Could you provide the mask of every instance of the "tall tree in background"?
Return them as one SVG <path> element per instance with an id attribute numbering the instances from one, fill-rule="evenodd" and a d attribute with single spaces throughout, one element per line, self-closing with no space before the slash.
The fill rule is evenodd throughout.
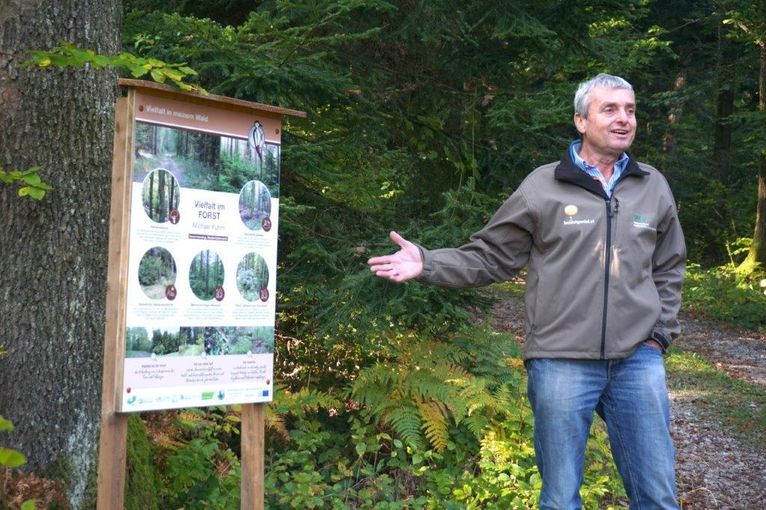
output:
<path id="1" fill-rule="evenodd" d="M 766 0 L 759 0 L 755 2 L 746 2 L 742 1 L 724 2 L 732 9 L 728 12 L 730 16 L 726 21 L 736 27 L 739 38 L 755 47 L 757 51 L 757 83 L 754 130 L 756 153 L 754 157 L 757 167 L 758 195 L 755 224 L 752 244 L 747 257 L 740 267 L 747 272 L 752 271 L 755 267 L 766 268 L 766 127 L 766 59 Z"/>
<path id="2" fill-rule="evenodd" d="M 22 169 L 41 164 L 43 178 L 56 188 L 40 202 L 19 198 L 13 188 L 0 187 L 1 222 L 0 233 L 0 343 L 9 353 L 0 360 L 0 413 L 13 421 L 17 429 L 4 439 L 28 455 L 28 470 L 63 481 L 74 508 L 82 508 L 94 483 L 99 425 L 107 248 L 114 102 L 116 90 L 116 73 L 89 69 L 41 70 L 22 66 L 29 49 L 48 49 L 65 40 L 107 55 L 118 51 L 122 2 L 118 0 L 7 0 L 0 3 L 0 167 Z"/>

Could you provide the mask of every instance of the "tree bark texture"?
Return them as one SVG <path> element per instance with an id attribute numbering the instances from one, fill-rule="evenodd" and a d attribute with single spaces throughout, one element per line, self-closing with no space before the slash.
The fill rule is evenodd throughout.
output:
<path id="1" fill-rule="evenodd" d="M 89 507 L 94 495 L 99 422 L 105 303 L 108 225 L 112 155 L 113 109 L 116 90 L 116 72 L 86 68 L 43 70 L 20 66 L 31 49 L 48 49 L 65 41 L 106 54 L 118 53 L 122 3 L 118 0 L 0 0 L 0 166 L 7 170 L 42 165 L 41 177 L 55 188 L 40 202 L 18 197 L 16 187 L 0 186 L 0 344 L 8 353 L 0 359 L 0 413 L 12 421 L 17 430 L 3 437 L 4 443 L 22 451 L 29 458 L 25 470 L 63 481 L 74 509 Z"/>
<path id="2" fill-rule="evenodd" d="M 762 147 L 758 159 L 758 197 L 755 228 L 752 246 L 748 257 L 753 262 L 759 264 L 761 268 L 766 268 L 766 147 Z M 759 111 L 762 115 L 766 115 L 766 44 L 761 44 L 759 50 L 760 63 L 759 74 Z"/>

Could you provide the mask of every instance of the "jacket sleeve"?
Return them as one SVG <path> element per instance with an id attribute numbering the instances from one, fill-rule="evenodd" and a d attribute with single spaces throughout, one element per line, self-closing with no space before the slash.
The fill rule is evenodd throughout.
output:
<path id="1" fill-rule="evenodd" d="M 521 189 L 517 189 L 504 203 L 482 229 L 471 236 L 468 243 L 458 248 L 451 248 L 428 250 L 421 247 L 424 265 L 422 274 L 417 278 L 422 281 L 448 287 L 475 287 L 510 279 L 516 273 L 527 263 L 532 244 L 533 218 L 527 199 Z"/>
<path id="2" fill-rule="evenodd" d="M 663 220 L 658 226 L 657 242 L 652 261 L 652 277 L 659 296 L 661 307 L 660 315 L 651 334 L 651 338 L 660 343 L 664 352 L 669 346 L 671 341 L 680 334 L 680 324 L 678 320 L 678 312 L 680 307 L 682 283 L 685 275 L 686 247 L 674 200 L 671 195 L 669 205 Z"/>

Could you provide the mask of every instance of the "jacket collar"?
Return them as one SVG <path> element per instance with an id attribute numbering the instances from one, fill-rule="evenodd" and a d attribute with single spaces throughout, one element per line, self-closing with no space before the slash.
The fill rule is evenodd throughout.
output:
<path id="1" fill-rule="evenodd" d="M 567 150 L 562 157 L 554 172 L 555 179 L 576 185 L 607 200 L 608 197 L 603 189 L 602 185 L 596 180 L 576 166 Z M 623 173 L 620 177 L 620 181 L 628 177 L 643 177 L 650 174 L 641 169 L 636 161 L 629 152 L 628 154 L 629 159 L 627 165 Z"/>

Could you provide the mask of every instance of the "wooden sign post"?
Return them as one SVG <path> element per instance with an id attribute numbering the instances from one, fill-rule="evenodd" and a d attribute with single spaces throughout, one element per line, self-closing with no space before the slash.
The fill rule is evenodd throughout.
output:
<path id="1" fill-rule="evenodd" d="M 152 82 L 120 80 L 128 95 L 116 103 L 109 253 L 97 507 L 102 510 L 124 509 L 128 412 L 221 405 L 241 404 L 241 509 L 263 509 L 264 503 L 264 404 L 272 400 L 276 263 L 276 239 L 279 217 L 281 129 L 282 115 L 305 117 L 305 113 L 226 97 L 184 92 Z"/>

